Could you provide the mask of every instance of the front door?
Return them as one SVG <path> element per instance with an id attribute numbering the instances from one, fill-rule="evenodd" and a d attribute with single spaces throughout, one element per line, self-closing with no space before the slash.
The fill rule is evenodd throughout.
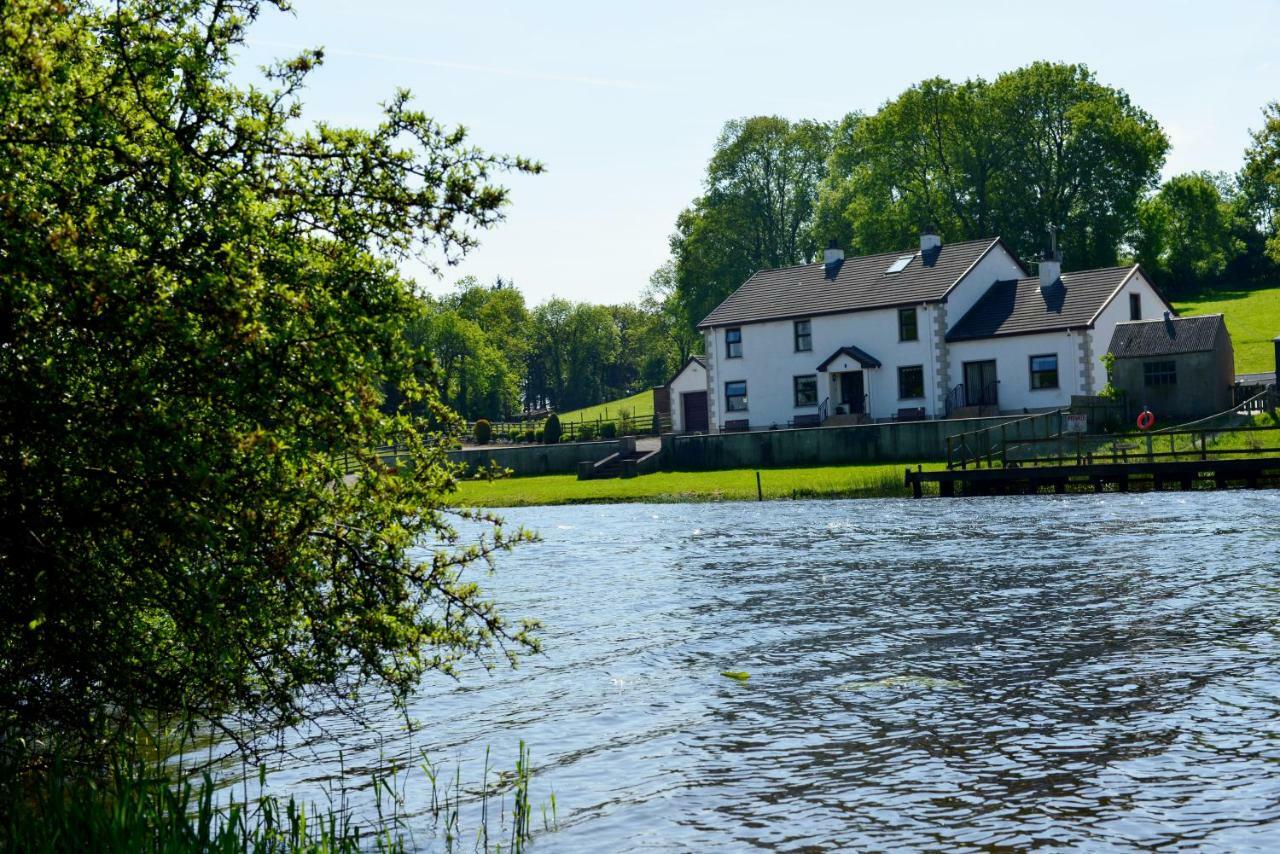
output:
<path id="1" fill-rule="evenodd" d="M 997 386 L 996 363 L 994 359 L 964 363 L 965 395 L 965 401 L 967 406 L 997 406 Z"/>
<path id="2" fill-rule="evenodd" d="M 708 432 L 708 420 L 707 391 L 685 393 L 681 394 L 682 406 L 683 428 L 684 432 Z"/>
<path id="3" fill-rule="evenodd" d="M 865 410 L 865 399 L 863 374 L 860 370 L 840 373 L 840 402 L 846 406 L 847 414 L 862 414 Z"/>

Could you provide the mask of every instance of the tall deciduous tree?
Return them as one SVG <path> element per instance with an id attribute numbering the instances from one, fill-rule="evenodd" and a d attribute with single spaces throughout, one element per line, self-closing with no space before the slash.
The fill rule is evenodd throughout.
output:
<path id="1" fill-rule="evenodd" d="M 1026 257 L 1033 257 L 1043 247 L 1049 227 L 1062 230 L 1068 266 L 1077 268 L 1115 263 L 1120 245 L 1135 226 L 1138 203 L 1155 184 L 1167 147 L 1167 139 L 1153 118 L 1131 104 L 1125 92 L 1101 85 L 1085 66 L 1038 63 L 1000 75 L 993 83 L 979 79 L 957 84 L 937 78 L 912 87 L 871 116 L 849 116 L 836 134 L 831 164 L 819 204 L 818 228 L 842 238 L 856 252 L 891 251 L 911 244 L 922 225 L 937 224 L 949 240 L 1001 235 Z"/>
<path id="2" fill-rule="evenodd" d="M 679 302 L 689 325 L 693 326 L 755 270 L 807 262 L 820 247 L 812 228 L 819 183 L 825 173 L 832 129 L 828 124 L 808 121 L 791 122 L 778 117 L 759 116 L 726 123 L 709 164 L 704 194 L 679 216 L 671 242 Z"/>
<path id="3" fill-rule="evenodd" d="M 443 496 L 453 481 L 437 431 L 456 420 L 415 377 L 403 327 L 422 305 L 392 263 L 412 252 L 433 263 L 459 258 L 500 215 L 508 195 L 491 181 L 495 172 L 538 169 L 524 160 L 490 156 L 468 146 L 463 132 L 441 128 L 397 92 L 373 128 L 302 127 L 298 94 L 320 55 L 311 51 L 272 68 L 265 86 L 242 88 L 230 83 L 231 59 L 263 4 L 256 0 L 138 0 L 117 4 L 9 0 L 0 18 L 0 364 L 0 724 L 32 733 L 104 733 L 130 715 L 180 713 L 274 727 L 328 706 L 349 707 L 359 689 L 372 684 L 403 700 L 427 670 L 453 671 L 461 657 L 485 654 L 507 637 L 514 652 L 533 643 L 525 628 L 508 624 L 463 575 L 468 566 L 521 537 L 492 528 L 477 547 L 459 550 Z M 380 389 L 396 382 L 426 414 L 380 411 Z M 393 475 L 372 450 L 392 442 L 405 446 L 411 461 Z M 444 544 L 425 557 L 410 550 L 424 541 Z"/>
<path id="4" fill-rule="evenodd" d="M 1236 211 L 1230 201 L 1225 199 L 1214 176 L 1203 174 L 1184 174 L 1169 179 L 1153 197 L 1141 203 L 1139 210 L 1139 235 L 1135 242 L 1137 258 L 1163 285 L 1174 291 L 1188 292 L 1213 282 L 1223 275 L 1231 261 L 1243 253 L 1245 244 L 1235 235 Z"/>
<path id="5" fill-rule="evenodd" d="M 1266 241 L 1266 253 L 1275 264 L 1280 264 L 1280 101 L 1268 104 L 1263 110 L 1263 125 L 1252 134 L 1252 143 L 1245 153 L 1245 164 L 1241 173 L 1241 183 L 1245 198 L 1262 234 Z"/>

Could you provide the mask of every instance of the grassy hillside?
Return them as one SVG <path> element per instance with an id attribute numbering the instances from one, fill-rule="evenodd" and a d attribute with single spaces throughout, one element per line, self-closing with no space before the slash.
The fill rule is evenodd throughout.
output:
<path id="1" fill-rule="evenodd" d="M 1232 337 L 1237 373 L 1267 372 L 1276 369 L 1272 340 L 1280 333 L 1280 287 L 1238 290 L 1224 289 L 1206 293 L 1193 299 L 1175 301 L 1174 306 L 1181 315 L 1222 313 Z"/>
<path id="2" fill-rule="evenodd" d="M 648 389 L 628 397 L 560 414 L 561 423 L 572 422 L 617 419 L 625 409 L 631 417 L 652 416 L 654 404 L 652 390 Z"/>
<path id="3" fill-rule="evenodd" d="M 491 507 L 592 503 L 637 502 L 682 502 L 740 500 L 757 500 L 755 469 L 730 470 L 689 472 L 660 472 L 635 478 L 580 481 L 573 475 L 548 475 L 488 481 L 463 481 L 451 501 L 457 505 Z M 760 470 L 762 491 L 766 499 L 865 497 L 905 497 L 910 494 L 904 483 L 905 463 L 897 463 Z M 925 463 L 925 469 L 942 468 L 943 463 Z"/>

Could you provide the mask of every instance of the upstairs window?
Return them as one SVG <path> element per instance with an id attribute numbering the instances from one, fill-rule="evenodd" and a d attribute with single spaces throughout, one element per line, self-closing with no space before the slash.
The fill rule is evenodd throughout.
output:
<path id="1" fill-rule="evenodd" d="M 1141 299 L 1141 294 L 1134 293 L 1129 295 L 1129 303 L 1130 321 L 1142 320 Z"/>
<path id="2" fill-rule="evenodd" d="M 1030 389 L 1055 389 L 1059 387 L 1058 360 L 1057 354 L 1030 356 Z"/>
<path id="3" fill-rule="evenodd" d="M 726 358 L 740 358 L 742 355 L 742 336 L 740 327 L 731 329 L 726 329 L 725 336 Z"/>
<path id="4" fill-rule="evenodd" d="M 817 406 L 818 400 L 818 388 L 816 375 L 795 376 L 793 379 L 794 403 L 797 408 Z"/>
<path id="5" fill-rule="evenodd" d="M 905 366 L 898 369 L 899 399 L 904 400 L 919 399 L 924 397 L 924 378 L 922 366 Z"/>
<path id="6" fill-rule="evenodd" d="M 741 412 L 747 410 L 747 385 L 745 381 L 732 381 L 725 384 L 726 411 L 731 412 Z"/>
<path id="7" fill-rule="evenodd" d="M 794 347 L 796 352 L 807 352 L 812 350 L 811 320 L 798 320 L 794 322 Z"/>
<path id="8" fill-rule="evenodd" d="M 899 309 L 898 314 L 899 336 L 899 340 L 903 342 L 918 340 L 918 330 L 916 309 L 914 307 Z"/>
<path id="9" fill-rule="evenodd" d="M 1177 381 L 1176 370 L 1176 363 L 1172 361 L 1160 361 L 1156 362 L 1147 362 L 1143 363 L 1144 377 L 1144 385 L 1149 387 L 1158 386 L 1176 385 Z"/>

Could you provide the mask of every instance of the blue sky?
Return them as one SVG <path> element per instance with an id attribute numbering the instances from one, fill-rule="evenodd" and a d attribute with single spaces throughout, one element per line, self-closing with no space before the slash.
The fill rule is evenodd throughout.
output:
<path id="1" fill-rule="evenodd" d="M 1265 102 L 1280 99 L 1280 0 L 1206 3 L 1177 2 L 967 3 L 702 2 L 588 3 L 445 3 L 426 0 L 296 0 L 294 14 L 268 13 L 254 26 L 244 60 L 255 65 L 310 45 L 326 48 L 326 64 L 313 76 L 307 98 L 309 118 L 356 125 L 376 122 L 377 104 L 400 85 L 412 89 L 421 108 L 444 123 L 466 125 L 480 147 L 539 158 L 549 169 L 543 176 L 507 178 L 513 201 L 506 222 L 487 234 L 476 252 L 437 283 L 413 267 L 406 270 L 439 292 L 464 274 L 512 278 L 533 303 L 554 295 L 600 302 L 632 301 L 667 254 L 674 217 L 700 190 L 703 171 L 719 129 L 727 119 L 760 113 L 831 120 L 857 108 L 868 112 L 922 78 L 988 76 L 1038 59 L 1084 62 L 1107 84 L 1124 89 L 1162 124 L 1173 142 L 1165 174 L 1197 169 L 1235 170 Z"/>

